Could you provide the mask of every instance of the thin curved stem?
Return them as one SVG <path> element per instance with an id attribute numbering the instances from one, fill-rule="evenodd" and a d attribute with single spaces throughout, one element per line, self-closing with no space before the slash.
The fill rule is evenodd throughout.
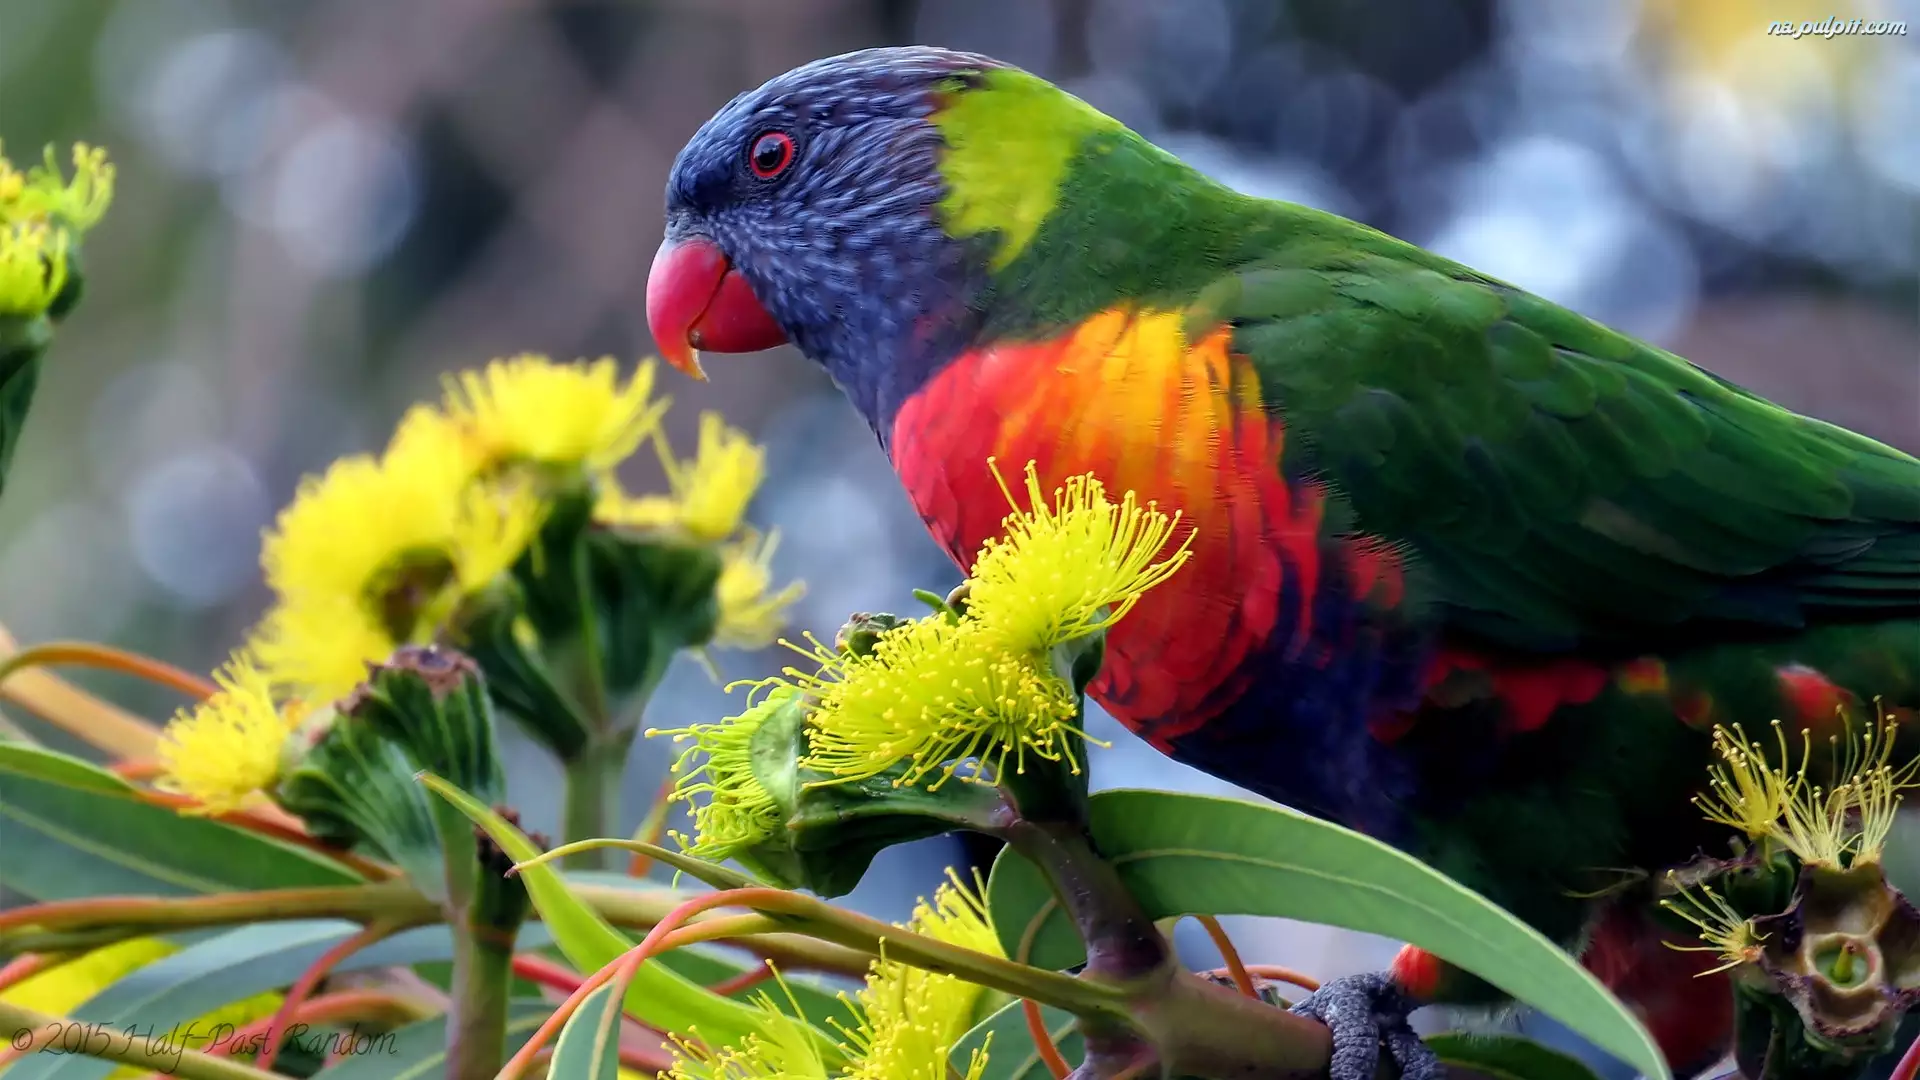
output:
<path id="1" fill-rule="evenodd" d="M 261 1069 L 270 1069 L 278 1053 L 281 1040 L 294 1017 L 311 996 L 320 982 L 345 958 L 372 945 L 397 931 L 387 923 L 377 922 L 366 926 L 330 948 L 314 961 L 295 981 L 273 1018 L 268 1023 L 256 1062 Z"/>
<path id="2" fill-rule="evenodd" d="M 1233 942 L 1217 919 L 1210 915 L 1196 915 L 1196 920 L 1204 927 L 1210 938 L 1222 956 L 1236 986 L 1244 996 L 1257 999 L 1259 994 Z"/>
<path id="3" fill-rule="evenodd" d="M 20 955 L 0 968 L 0 993 L 38 974 L 63 963 L 74 954 L 50 952 Z"/>
<path id="4" fill-rule="evenodd" d="M 431 923 L 439 918 L 439 909 L 410 886 L 398 881 L 359 885 L 294 888 L 187 897 L 107 897 L 47 902 L 0 912 L 0 932 L 29 927 L 52 931 L 81 930 L 102 927 L 125 928 L 129 938 L 162 928 L 177 929 L 259 922 L 332 917 L 364 922 L 381 921 L 403 928 Z"/>
<path id="5" fill-rule="evenodd" d="M 1055 1080 L 1065 1080 L 1072 1070 L 1045 1025 L 1044 1016 L 1039 1005 L 1030 999 L 1022 999 L 1022 1009 L 1029 1035 L 1036 1047 L 1036 1052 Z"/>
<path id="6" fill-rule="evenodd" d="M 713 984 L 707 989 L 722 996 L 730 996 L 752 988 L 772 979 L 775 975 L 773 967 L 763 959 L 758 966 Z"/>
<path id="7" fill-rule="evenodd" d="M 1920 1075 L 1920 1036 L 1909 1046 L 1889 1077 L 1889 1080 L 1916 1080 Z"/>
<path id="8" fill-rule="evenodd" d="M 203 700 L 217 693 L 216 685 L 203 677 L 142 654 L 90 642 L 56 641 L 23 648 L 0 663 L 0 683 L 19 670 L 43 666 L 70 665 L 119 672 L 174 690 L 195 701 Z"/>

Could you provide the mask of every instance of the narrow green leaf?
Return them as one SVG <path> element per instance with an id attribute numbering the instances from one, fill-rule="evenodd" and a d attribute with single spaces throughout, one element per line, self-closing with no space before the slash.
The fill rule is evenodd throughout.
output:
<path id="1" fill-rule="evenodd" d="M 1052 1080 L 1052 1074 L 1042 1060 L 1028 1029 L 1020 1001 L 1014 1001 L 980 1022 L 956 1043 L 949 1056 L 955 1075 L 964 1075 L 974 1050 L 984 1047 L 987 1051 L 988 1063 L 981 1080 Z M 1071 1065 L 1081 1061 L 1085 1050 L 1073 1014 L 1042 1005 L 1043 1023 L 1066 1061 Z"/>
<path id="2" fill-rule="evenodd" d="M 176 895 L 292 887 L 355 884 L 362 879 L 340 864 L 308 850 L 201 817 L 192 817 L 141 802 L 119 778 L 68 756 L 12 743 L 0 745 L 0 835 L 5 836 L 5 857 L 0 859 L 0 884 L 38 901 L 117 895 Z"/>
<path id="3" fill-rule="evenodd" d="M 625 999 L 625 1010 L 661 1030 L 684 1032 L 695 1028 L 713 1045 L 733 1045 L 758 1029 L 758 1010 L 746 1004 L 716 995 L 655 960 L 642 963 Z M 636 944 L 569 891 L 556 868 L 547 863 L 521 871 L 533 904 L 565 956 L 578 970 L 591 973 L 615 961 Z M 525 862 L 540 852 L 519 829 L 439 777 L 422 773 L 421 781 L 476 822 L 515 862 Z M 830 1062 L 843 1060 L 833 1039 L 815 1029 Z"/>
<path id="4" fill-rule="evenodd" d="M 341 919 L 249 924 L 200 941 L 130 973 L 71 1011 L 75 1019 L 107 1023 L 118 1031 L 131 1027 L 137 1035 L 166 1033 L 176 1025 L 187 1025 L 225 1006 L 264 992 L 288 987 L 324 953 L 359 929 Z M 334 970 L 340 973 L 451 959 L 451 936 L 443 925 L 407 931 L 345 958 Z M 86 1058 L 38 1055 L 9 1066 L 5 1080 L 103 1080 L 115 1067 L 112 1063 Z M 528 925 L 520 935 L 526 947 L 537 947 L 547 940 L 544 928 Z"/>
<path id="5" fill-rule="evenodd" d="M 438 1016 L 417 1022 L 380 1037 L 372 1052 L 347 1058 L 316 1073 L 311 1080 L 439 1080 L 446 1074 L 446 1017 Z M 518 1051 L 552 1012 L 554 1005 L 543 999 L 515 999 L 509 1003 L 506 1030 L 506 1053 L 510 1055 Z"/>
<path id="6" fill-rule="evenodd" d="M 112 772 L 74 756 L 30 745 L 0 743 L 0 772 L 47 780 L 70 787 L 119 794 L 133 791 L 132 785 Z"/>
<path id="7" fill-rule="evenodd" d="M 1094 796 L 1090 801 L 1091 837 L 1153 919 L 1196 914 L 1282 917 L 1367 932 L 1409 942 L 1480 976 L 1517 999 L 1553 1017 L 1650 1077 L 1669 1078 L 1663 1058 L 1651 1037 L 1626 1008 L 1572 957 L 1510 914 L 1419 861 L 1363 834 L 1283 808 L 1226 798 L 1141 790 L 1112 790 Z M 1037 867 L 1008 850 L 996 862 L 989 885 L 989 904 L 1004 947 L 1014 956 L 1030 937 L 1029 962 L 1058 971 L 1084 962 L 1084 947 Z"/>
<path id="8" fill-rule="evenodd" d="M 1430 1036 L 1425 1040 L 1445 1065 L 1501 1080 L 1600 1080 L 1592 1069 L 1576 1058 L 1522 1036 L 1450 1032 Z"/>
<path id="9" fill-rule="evenodd" d="M 617 1080 L 619 1069 L 619 1037 L 622 1019 L 618 1003 L 613 999 L 611 986 L 602 986 L 585 1000 L 562 1028 L 549 1069 L 549 1075 L 574 1080 Z"/>

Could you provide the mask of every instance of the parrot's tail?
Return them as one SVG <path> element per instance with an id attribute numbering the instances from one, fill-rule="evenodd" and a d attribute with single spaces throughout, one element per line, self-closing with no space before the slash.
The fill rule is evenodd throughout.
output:
<path id="1" fill-rule="evenodd" d="M 1675 1078 L 1696 1077 L 1718 1063 L 1732 1050 L 1734 1027 L 1732 989 L 1727 973 L 1705 974 L 1717 964 L 1714 954 L 1676 949 L 1669 945 L 1692 946 L 1699 943 L 1658 925 L 1643 902 L 1622 901 L 1608 906 L 1597 920 L 1581 962 L 1636 1014 L 1658 1043 Z"/>

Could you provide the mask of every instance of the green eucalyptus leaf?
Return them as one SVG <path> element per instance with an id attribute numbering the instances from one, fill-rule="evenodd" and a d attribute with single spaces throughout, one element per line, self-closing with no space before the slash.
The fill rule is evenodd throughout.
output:
<path id="1" fill-rule="evenodd" d="M 349 1057 L 314 1074 L 313 1080 L 439 1080 L 446 1075 L 447 1037 L 445 1016 L 436 1016 L 400 1028 L 381 1038 L 374 1052 Z M 552 1003 L 540 998 L 519 998 L 509 1002 L 506 1025 L 506 1052 L 509 1056 L 519 1050 L 554 1010 Z"/>
<path id="2" fill-rule="evenodd" d="M 137 1034 L 162 1033 L 260 993 L 288 987 L 323 954 L 358 931 L 357 925 L 339 920 L 304 920 L 243 926 L 197 942 L 130 973 L 73 1010 L 74 1017 L 107 1023 L 120 1031 L 132 1025 Z M 341 973 L 451 959 L 452 939 L 444 925 L 408 930 L 344 958 L 333 969 Z M 117 1067 L 111 1062 L 88 1058 L 36 1055 L 9 1066 L 5 1080 L 101 1080 Z M 525 947 L 536 947 L 548 940 L 541 928 L 529 926 L 523 934 Z"/>
<path id="3" fill-rule="evenodd" d="M 964 1075 L 974 1050 L 985 1047 L 988 1061 L 981 1080 L 1053 1080 L 1052 1074 L 1041 1058 L 1028 1029 L 1021 1002 L 1016 1001 L 1004 1006 L 979 1023 L 957 1042 L 949 1056 L 954 1075 Z M 1048 1006 L 1041 1006 L 1043 1023 L 1063 1057 L 1070 1065 L 1078 1062 L 1084 1054 L 1083 1042 L 1074 1015 Z"/>
<path id="4" fill-rule="evenodd" d="M 622 1014 L 611 985 L 605 985 L 590 994 L 567 1020 L 557 1040 L 549 1071 L 550 1076 L 581 1080 L 617 1080 L 620 1065 L 619 1058 Z"/>
<path id="5" fill-rule="evenodd" d="M 660 1030 L 681 1031 L 696 1028 L 717 1045 L 732 1045 L 759 1028 L 759 1010 L 713 993 L 683 977 L 655 959 L 642 964 L 625 999 L 625 1009 Z M 549 863 L 522 869 L 521 874 L 537 911 L 570 963 L 583 972 L 593 972 L 616 961 L 636 944 L 570 891 L 556 868 Z M 521 863 L 541 854 L 517 827 L 438 777 L 424 774 L 421 780 L 487 832 L 508 856 Z M 842 1060 L 835 1043 L 825 1032 L 816 1032 L 830 1062 Z"/>
<path id="6" fill-rule="evenodd" d="M 180 895 L 279 888 L 355 884 L 363 879 L 345 866 L 309 850 L 202 817 L 189 816 L 143 802 L 123 781 L 78 759 L 42 749 L 9 743 L 0 745 L 0 836 L 4 836 L 4 855 L 0 855 L 0 884 L 34 900 L 67 900 L 112 895 Z"/>
<path id="7" fill-rule="evenodd" d="M 1522 1036 L 1449 1032 L 1428 1037 L 1425 1041 L 1447 1067 L 1469 1071 L 1498 1080 L 1599 1080 L 1597 1074 L 1579 1059 Z"/>
<path id="8" fill-rule="evenodd" d="M 117 794 L 132 793 L 135 789 L 133 785 L 110 771 L 77 757 L 31 745 L 7 743 L 0 745 L 0 773 L 13 773 L 47 780 L 67 786 Z"/>
<path id="9" fill-rule="evenodd" d="M 1373 933 L 1410 942 L 1481 977 L 1652 1077 L 1668 1078 L 1665 1062 L 1652 1038 L 1621 1003 L 1562 949 L 1500 908 L 1421 862 L 1363 834 L 1283 808 L 1233 799 L 1143 790 L 1114 790 L 1093 795 L 1088 806 L 1092 841 L 1154 920 L 1184 915 L 1249 915 L 1287 918 Z M 1009 849 L 995 863 L 989 887 L 989 906 L 1003 945 L 1013 957 L 1030 937 L 1030 963 L 1064 970 L 1085 961 L 1085 948 L 1038 868 Z"/>

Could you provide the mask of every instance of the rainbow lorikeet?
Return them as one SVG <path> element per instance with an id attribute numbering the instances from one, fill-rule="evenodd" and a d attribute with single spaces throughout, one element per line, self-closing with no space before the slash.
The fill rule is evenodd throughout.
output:
<path id="1" fill-rule="evenodd" d="M 1712 727 L 1723 722 L 1833 724 L 1837 706 L 1920 707 L 1920 461 L 1866 438 L 1777 407 L 1670 354 L 1381 232 L 1317 210 L 1229 191 L 1047 81 L 981 56 L 920 47 L 870 50 L 808 64 L 733 99 L 677 156 L 667 190 L 667 232 L 648 283 L 648 318 L 662 354 L 695 375 L 694 349 L 743 353 L 790 341 L 823 366 L 875 432 L 933 535 L 964 567 L 1007 510 L 986 460 L 1037 465 L 1045 486 L 1084 472 L 1180 511 L 1195 530 L 1194 559 L 1112 631 L 1094 700 L 1161 751 L 1278 801 L 1368 832 L 1416 854 L 1571 947 L 1648 1021 L 1678 1073 L 1708 1066 L 1727 1049 L 1732 1009 L 1726 982 L 1694 978 L 1714 959 L 1668 949 L 1643 895 L 1617 886 L 1724 843 L 1688 802 L 1704 783 Z M 1498 1001 L 1492 988 L 1414 949 L 1385 974 L 1338 981 L 1298 1006 L 1334 1029 L 1337 1080 L 1370 1078 L 1382 1039 L 1413 1074 L 1433 1074 L 1416 1040 L 1394 1037 L 1418 1003 Z"/>

